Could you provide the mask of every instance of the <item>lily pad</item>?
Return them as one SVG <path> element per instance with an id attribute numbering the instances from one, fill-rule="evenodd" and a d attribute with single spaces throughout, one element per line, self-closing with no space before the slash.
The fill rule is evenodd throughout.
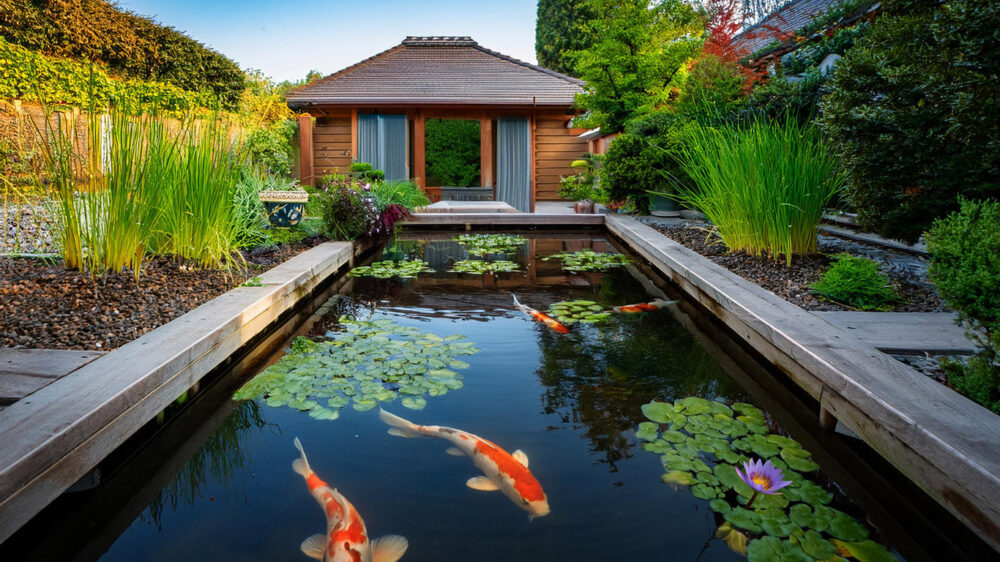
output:
<path id="1" fill-rule="evenodd" d="M 565 301 L 552 304 L 548 310 L 549 315 L 564 324 L 569 325 L 576 323 L 581 323 L 590 324 L 599 322 L 608 318 L 613 314 L 609 311 L 605 311 L 601 306 L 596 304 L 592 301 L 584 300 L 574 300 L 572 301 Z"/>
<path id="2" fill-rule="evenodd" d="M 871 540 L 867 540 L 860 542 L 847 542 L 834 539 L 832 542 L 835 546 L 840 554 L 844 556 L 849 556 L 854 558 L 861 562 L 898 562 L 897 558 L 893 555 L 881 545 Z"/>
<path id="3" fill-rule="evenodd" d="M 563 269 L 574 272 L 589 271 L 601 271 L 630 264 L 632 260 L 627 255 L 615 253 L 599 253 L 589 248 L 575 252 L 565 252 L 554 254 L 541 259 L 545 261 L 556 259 L 562 261 Z"/>
<path id="4" fill-rule="evenodd" d="M 430 268 L 428 263 L 420 260 L 387 260 L 385 261 L 375 262 L 367 266 L 362 266 L 356 267 L 351 270 L 350 275 L 356 277 L 372 277 L 382 279 L 397 277 L 405 279 L 417 277 L 419 273 L 434 273 L 434 270 Z"/>
<path id="5" fill-rule="evenodd" d="M 787 540 L 783 541 L 775 537 L 767 536 L 750 541 L 747 547 L 747 554 L 749 562 L 814 562 L 814 559 L 807 554 L 797 545 L 793 544 Z"/>
<path id="6" fill-rule="evenodd" d="M 658 437 L 658 428 L 657 424 L 650 422 L 641 422 L 638 427 L 638 431 L 636 433 L 637 438 L 647 441 L 655 441 Z"/>
<path id="7" fill-rule="evenodd" d="M 527 238 L 521 236 L 508 234 L 462 234 L 453 239 L 462 244 L 470 255 L 485 256 L 490 254 L 509 253 L 528 242 Z"/>
<path id="8" fill-rule="evenodd" d="M 489 261 L 473 259 L 456 261 L 448 272 L 460 273 L 481 274 L 517 271 L 519 267 L 517 263 L 511 261 L 503 260 Z"/>

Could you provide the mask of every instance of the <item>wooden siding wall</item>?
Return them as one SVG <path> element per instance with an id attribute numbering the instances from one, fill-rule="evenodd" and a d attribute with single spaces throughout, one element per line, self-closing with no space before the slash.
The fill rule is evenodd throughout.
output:
<path id="1" fill-rule="evenodd" d="M 536 182 L 535 196 L 536 200 L 559 200 L 560 177 L 574 174 L 577 171 L 569 166 L 572 161 L 580 158 L 588 149 L 587 141 L 576 138 L 587 130 L 579 128 L 568 129 L 566 125 L 571 117 L 561 112 L 557 114 L 539 113 L 536 120 L 535 172 Z"/>
<path id="2" fill-rule="evenodd" d="M 336 172 L 343 173 L 348 171 L 352 160 L 352 131 L 351 116 L 327 116 L 317 118 L 313 131 L 314 163 L 314 173 L 317 179 L 323 175 Z"/>

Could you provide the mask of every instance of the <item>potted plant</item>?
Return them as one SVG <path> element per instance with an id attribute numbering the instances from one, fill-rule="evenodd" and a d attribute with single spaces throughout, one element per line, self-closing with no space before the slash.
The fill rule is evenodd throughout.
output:
<path id="1" fill-rule="evenodd" d="M 560 196 L 575 201 L 574 209 L 576 213 L 594 214 L 597 202 L 601 202 L 606 199 L 600 187 L 597 171 L 600 167 L 602 155 L 585 153 L 582 158 L 572 162 L 570 166 L 580 170 L 577 174 L 567 177 L 561 178 L 560 185 Z"/>
<path id="2" fill-rule="evenodd" d="M 303 217 L 305 204 L 309 201 L 309 194 L 299 186 L 296 180 L 287 181 L 279 178 L 270 177 L 266 183 L 267 188 L 260 191 L 259 198 L 265 206 L 266 214 L 271 225 L 278 228 L 287 228 L 297 225 Z"/>
<path id="3" fill-rule="evenodd" d="M 653 191 L 647 191 L 649 202 L 649 214 L 661 217 L 676 217 L 680 215 L 682 208 L 673 198 L 670 193 Z"/>

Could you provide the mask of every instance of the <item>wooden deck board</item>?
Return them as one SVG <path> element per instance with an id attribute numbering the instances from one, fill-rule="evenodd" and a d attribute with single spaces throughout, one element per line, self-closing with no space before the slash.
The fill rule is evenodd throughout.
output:
<path id="1" fill-rule="evenodd" d="M 955 315 L 951 313 L 920 313 L 829 311 L 825 312 L 819 311 L 814 314 L 836 326 L 851 333 L 859 339 L 886 353 L 905 354 L 920 354 L 925 353 L 951 355 L 970 355 L 976 352 L 975 347 L 965 336 L 962 328 L 955 323 Z"/>

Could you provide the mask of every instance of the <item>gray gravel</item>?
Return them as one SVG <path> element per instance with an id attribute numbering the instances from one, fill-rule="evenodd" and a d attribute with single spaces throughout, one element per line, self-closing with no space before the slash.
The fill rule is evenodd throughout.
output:
<path id="1" fill-rule="evenodd" d="M 37 203 L 28 203 L 24 204 L 0 206 L 0 253 L 58 253 L 58 244 L 54 232 L 55 222 L 51 212 L 45 205 Z"/>

